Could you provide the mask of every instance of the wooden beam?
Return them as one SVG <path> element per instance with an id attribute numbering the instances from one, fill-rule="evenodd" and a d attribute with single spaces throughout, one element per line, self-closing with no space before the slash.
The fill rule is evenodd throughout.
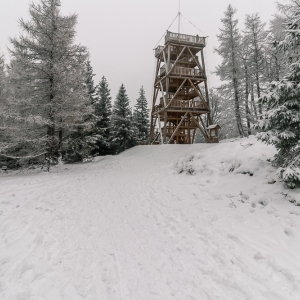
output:
<path id="1" fill-rule="evenodd" d="M 197 87 L 196 89 L 196 87 L 190 79 L 189 80 L 191 84 L 197 92 L 198 96 L 199 94 L 200 99 L 202 99 L 203 100 L 206 107 L 209 112 L 210 110 L 210 109 L 207 103 L 203 97 L 201 93 L 198 89 Z"/>
<path id="2" fill-rule="evenodd" d="M 209 138 L 206 134 L 206 133 L 202 127 L 200 125 L 195 119 L 192 113 L 189 112 L 189 113 L 191 116 L 193 121 L 200 130 L 202 134 L 206 141 L 207 142 L 209 143 L 210 142 Z"/>
<path id="3" fill-rule="evenodd" d="M 196 129 L 194 129 L 192 141 L 192 144 L 194 144 L 196 132 Z"/>
<path id="4" fill-rule="evenodd" d="M 160 118 L 158 118 L 158 121 L 160 133 L 161 140 L 160 138 L 161 142 L 159 143 L 163 144 L 163 138 L 161 125 L 160 120 Z"/>
<path id="5" fill-rule="evenodd" d="M 205 131 L 207 136 L 209 137 L 206 127 L 201 117 L 201 116 L 200 114 L 199 118 L 203 127 Z"/>
<path id="6" fill-rule="evenodd" d="M 149 143 L 147 144 L 150 144 L 153 137 L 154 132 L 155 128 L 155 125 L 157 121 L 158 116 L 155 116 L 155 120 L 153 123 L 153 116 L 151 116 L 151 125 L 150 130 Z"/>
<path id="7" fill-rule="evenodd" d="M 192 52 L 188 46 L 187 48 L 193 58 L 199 69 L 203 72 L 203 69 L 199 62 L 197 58 L 197 56 L 195 56 Z"/>
<path id="8" fill-rule="evenodd" d="M 181 56 L 185 50 L 186 48 L 186 46 L 184 46 L 184 47 L 175 61 L 173 65 L 167 75 L 169 75 L 172 71 L 176 65 Z"/>
<path id="9" fill-rule="evenodd" d="M 175 130 L 171 136 L 168 142 L 168 144 L 170 143 L 173 138 L 180 127 L 182 123 L 186 117 L 188 113 L 187 111 L 184 116 L 183 116 L 181 120 L 177 126 Z"/>
<path id="10" fill-rule="evenodd" d="M 164 130 L 163 135 L 164 133 L 163 139 L 163 143 L 166 143 L 167 132 L 167 128 L 168 118 L 167 120 L 168 115 L 166 109 L 164 112 Z"/>
<path id="11" fill-rule="evenodd" d="M 169 107 L 171 103 L 175 98 L 180 91 L 184 84 L 187 80 L 188 79 L 185 79 L 177 90 L 176 92 L 166 107 L 167 109 Z"/>
<path id="12" fill-rule="evenodd" d="M 205 80 L 204 83 L 205 85 L 206 99 L 208 107 L 210 107 L 209 99 L 209 95 L 207 83 L 207 80 Z M 205 66 L 204 53 L 202 48 L 201 52 L 201 56 L 203 68 L 205 75 L 206 78 L 206 70 Z M 212 121 L 210 113 L 208 113 L 208 122 L 210 126 L 212 123 Z"/>
<path id="13" fill-rule="evenodd" d="M 164 96 L 162 83 L 160 82 L 161 91 L 164 104 L 164 108 L 165 107 L 167 106 L 165 96 Z"/>
<path id="14" fill-rule="evenodd" d="M 166 58 L 165 51 L 163 51 L 163 56 L 165 64 L 166 72 L 167 73 L 168 73 L 169 65 L 168 67 L 168 62 Z"/>

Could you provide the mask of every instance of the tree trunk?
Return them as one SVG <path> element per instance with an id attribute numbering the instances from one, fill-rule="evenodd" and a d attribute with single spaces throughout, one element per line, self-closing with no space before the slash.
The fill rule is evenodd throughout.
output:
<path id="1" fill-rule="evenodd" d="M 254 99 L 254 86 L 255 85 L 251 84 L 251 102 L 255 116 L 256 120 L 258 119 L 257 110 L 256 105 Z"/>
<path id="2" fill-rule="evenodd" d="M 248 67 L 245 62 L 244 64 L 245 72 L 245 105 L 246 119 L 247 123 L 248 135 L 251 135 L 250 116 L 250 111 L 248 103 L 249 93 L 249 80 L 248 71 Z"/>
<path id="3" fill-rule="evenodd" d="M 231 28 L 231 33 L 230 31 L 231 39 L 231 50 L 232 66 L 233 86 L 234 91 L 235 109 L 235 113 L 238 131 L 241 136 L 244 136 L 244 134 L 241 117 L 240 112 L 239 99 L 238 88 L 237 69 L 235 53 L 234 39 L 233 34 L 233 32 L 232 19 L 230 24 Z"/>

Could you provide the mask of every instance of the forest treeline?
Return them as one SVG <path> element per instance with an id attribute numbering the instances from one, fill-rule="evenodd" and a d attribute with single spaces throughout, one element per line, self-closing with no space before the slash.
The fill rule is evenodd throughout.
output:
<path id="1" fill-rule="evenodd" d="M 107 80 L 104 76 L 98 85 L 94 85 L 94 76 L 87 48 L 75 43 L 77 15 L 62 16 L 60 12 L 60 0 L 43 0 L 37 4 L 31 3 L 29 11 L 30 17 L 28 21 L 20 19 L 19 24 L 22 30 L 22 36 L 10 39 L 10 63 L 6 66 L 2 55 L 0 62 L 0 160 L 11 168 L 26 165 L 42 163 L 48 170 L 51 164 L 56 164 L 60 159 L 66 162 L 77 162 L 97 154 L 114 154 L 133 146 L 144 142 L 148 139 L 149 113 L 143 87 L 141 87 L 136 104 L 132 112 L 124 84 L 120 88 L 113 106 Z"/>
<path id="2" fill-rule="evenodd" d="M 3 57 L 0 58 L 0 163 L 15 167 L 42 163 L 46 169 L 60 160 L 67 162 L 81 161 L 94 155 L 114 154 L 136 145 L 147 142 L 149 129 L 149 110 L 143 87 L 139 90 L 139 96 L 133 111 L 130 106 L 125 87 L 122 83 L 113 104 L 108 83 L 104 76 L 98 84 L 94 84 L 94 76 L 87 48 L 75 43 L 77 15 L 62 16 L 60 12 L 61 0 L 40 0 L 39 4 L 30 4 L 29 21 L 19 20 L 22 33 L 19 37 L 10 39 L 10 62 L 6 65 Z M 229 5 L 221 21 L 221 26 L 215 51 L 222 59 L 221 64 L 214 70 L 223 84 L 210 90 L 211 116 L 213 123 L 221 125 L 220 138 L 244 137 L 255 133 L 259 139 L 276 147 L 278 152 L 273 163 L 278 167 L 278 175 L 290 187 L 295 187 L 300 181 L 300 59 L 299 55 L 300 35 L 300 0 L 290 0 L 282 5 L 278 5 L 277 13 L 272 16 L 269 24 L 263 23 L 258 13 L 246 15 L 243 21 L 239 21 L 236 16 L 236 9 Z"/>
<path id="3" fill-rule="evenodd" d="M 221 64 L 216 68 L 215 72 L 220 78 L 222 85 L 211 90 L 210 95 L 213 122 L 218 124 L 222 127 L 221 138 L 230 138 L 238 136 L 244 137 L 253 134 L 257 134 L 257 138 L 269 144 L 274 144 L 278 151 L 273 163 L 278 169 L 277 173 L 282 180 L 286 182 L 289 187 L 294 188 L 300 181 L 300 66 L 299 48 L 300 42 L 300 0 L 290 0 L 283 5 L 278 4 L 277 13 L 272 17 L 269 26 L 263 23 L 258 13 L 246 15 L 244 20 L 243 29 L 240 29 L 236 15 L 236 9 L 229 5 L 224 15 L 218 37 L 219 45 L 214 49 L 222 58 Z"/>

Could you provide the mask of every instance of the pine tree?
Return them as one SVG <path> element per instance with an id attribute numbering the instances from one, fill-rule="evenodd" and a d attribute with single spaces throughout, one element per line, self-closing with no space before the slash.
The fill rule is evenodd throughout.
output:
<path id="1" fill-rule="evenodd" d="M 86 80 L 85 85 L 86 83 L 87 92 L 90 99 L 90 102 L 93 104 L 97 101 L 96 98 L 97 97 L 96 92 L 96 86 L 95 88 L 93 77 L 96 75 L 94 74 L 93 73 L 93 69 L 91 65 L 91 61 L 88 59 L 86 63 Z"/>
<path id="2" fill-rule="evenodd" d="M 270 31 L 266 38 L 266 42 L 265 43 L 266 47 L 267 61 L 268 65 L 267 70 L 268 70 L 268 74 L 267 78 L 268 82 L 277 81 L 281 80 L 284 75 L 286 71 L 286 61 L 283 50 L 279 48 L 279 44 L 284 38 L 284 24 L 287 20 L 280 14 L 275 14 L 270 22 Z"/>
<path id="3" fill-rule="evenodd" d="M 109 144 L 110 134 L 111 120 L 112 108 L 110 92 L 109 86 L 107 81 L 105 77 L 103 76 L 96 89 L 97 100 L 95 103 L 95 115 L 97 116 L 96 131 L 98 133 L 103 137 L 97 141 L 98 149 L 98 154 L 105 154 L 110 153 L 110 142 Z"/>
<path id="4" fill-rule="evenodd" d="M 241 63 L 239 57 L 239 49 L 241 40 L 241 36 L 238 29 L 238 20 L 233 19 L 236 11 L 230 4 L 223 19 L 222 18 L 223 28 L 219 30 L 222 32 L 217 36 L 220 43 L 219 47 L 214 50 L 223 58 L 222 64 L 218 66 L 216 70 L 216 74 L 219 75 L 221 80 L 227 82 L 228 88 L 232 91 L 233 97 L 235 116 L 236 124 L 238 131 L 241 136 L 244 136 L 244 131 L 242 123 L 240 104 L 239 86 Z"/>
<path id="5" fill-rule="evenodd" d="M 84 124 L 89 124 L 89 126 L 83 126 L 80 124 L 71 132 L 68 138 L 68 142 L 64 150 L 64 161 L 69 163 L 83 161 L 83 159 L 88 158 L 93 154 L 98 147 L 97 143 L 99 140 L 103 140 L 103 135 L 96 128 L 97 118 L 95 114 L 95 107 L 91 113 L 84 116 Z M 95 106 L 96 101 L 97 103 L 96 87 L 94 86 L 94 82 L 93 78 L 96 74 L 93 74 L 93 69 L 90 60 L 87 60 L 85 64 L 86 69 L 85 76 L 85 80 L 84 85 L 85 85 L 87 94 L 89 98 L 89 105 Z"/>
<path id="6" fill-rule="evenodd" d="M 5 71 L 5 67 L 4 56 L 0 55 L 0 153 L 4 150 L 7 142 L 9 130 L 7 127 L 6 123 L 5 114 L 7 110 L 7 81 L 7 77 Z"/>
<path id="7" fill-rule="evenodd" d="M 290 17 L 286 26 L 286 35 L 284 41 L 279 44 L 280 49 L 284 50 L 289 63 L 288 71 L 282 80 L 270 84 L 268 91 L 265 96 L 262 97 L 261 102 L 265 104 L 267 109 L 262 118 L 258 124 L 258 128 L 265 132 L 259 133 L 258 138 L 266 143 L 275 145 L 278 151 L 274 162 L 279 168 L 277 172 L 280 178 L 285 181 L 290 188 L 294 188 L 296 183 L 300 181 L 300 84 L 300 60 L 299 56 L 300 32 L 300 1 L 294 0 L 294 4 L 290 8 Z"/>
<path id="8" fill-rule="evenodd" d="M 134 123 L 138 130 L 138 137 L 140 141 L 147 141 L 149 137 L 149 113 L 148 104 L 145 96 L 145 92 L 143 86 L 142 86 L 139 92 L 139 97 L 135 106 L 134 115 Z"/>
<path id="9" fill-rule="evenodd" d="M 246 42 L 249 46 L 250 58 L 249 56 L 250 62 L 250 69 L 252 80 L 252 84 L 255 84 L 256 90 L 257 98 L 261 98 L 261 93 L 263 82 L 265 77 L 264 75 L 266 67 L 265 62 L 265 51 L 264 47 L 266 37 L 265 24 L 261 21 L 260 17 L 257 13 L 255 14 L 246 16 L 245 27 L 245 38 Z M 258 110 L 260 115 L 262 114 L 262 105 L 260 102 Z"/>
<path id="10" fill-rule="evenodd" d="M 113 143 L 118 145 L 119 151 L 123 151 L 137 144 L 138 140 L 138 132 L 137 128 L 133 125 L 131 109 L 129 105 L 129 99 L 126 93 L 126 90 L 123 84 L 122 84 L 117 95 L 116 100 L 114 104 L 112 118 L 111 136 L 111 140 Z"/>
<path id="11" fill-rule="evenodd" d="M 86 128 L 90 126 L 89 122 L 85 123 L 86 116 L 90 114 L 92 110 L 84 83 L 86 79 L 86 70 L 85 65 L 88 55 L 86 48 L 74 43 L 76 33 L 75 28 L 77 21 L 77 15 L 62 16 L 60 12 L 60 0 L 41 0 L 40 4 L 31 3 L 29 12 L 31 17 L 29 21 L 20 20 L 20 26 L 24 33 L 19 39 L 15 38 L 11 39 L 13 47 L 11 51 L 12 56 L 11 67 L 11 80 L 14 87 L 14 96 L 18 105 L 17 111 L 18 117 L 27 128 L 26 133 L 20 139 L 31 147 L 33 144 L 35 149 L 45 153 L 46 160 L 55 162 L 59 154 L 63 151 L 64 145 L 69 145 L 70 132 L 79 127 Z"/>

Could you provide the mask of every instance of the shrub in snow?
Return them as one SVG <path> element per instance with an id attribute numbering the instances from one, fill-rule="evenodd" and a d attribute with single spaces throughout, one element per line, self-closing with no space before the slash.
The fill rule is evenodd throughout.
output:
<path id="1" fill-rule="evenodd" d="M 287 73 L 281 81 L 271 83 L 267 94 L 260 99 L 260 102 L 266 105 L 266 110 L 258 124 L 257 128 L 263 131 L 257 137 L 268 144 L 274 144 L 279 153 L 275 156 L 274 164 L 278 167 L 277 173 L 281 179 L 285 181 L 290 188 L 295 188 L 295 184 L 300 181 L 300 89 L 300 61 L 298 55 L 298 49 L 300 41 L 300 6 L 295 4 L 291 9 L 291 17 L 288 21 L 285 40 L 279 44 L 279 47 L 285 50 L 285 53 L 290 63 Z"/>

